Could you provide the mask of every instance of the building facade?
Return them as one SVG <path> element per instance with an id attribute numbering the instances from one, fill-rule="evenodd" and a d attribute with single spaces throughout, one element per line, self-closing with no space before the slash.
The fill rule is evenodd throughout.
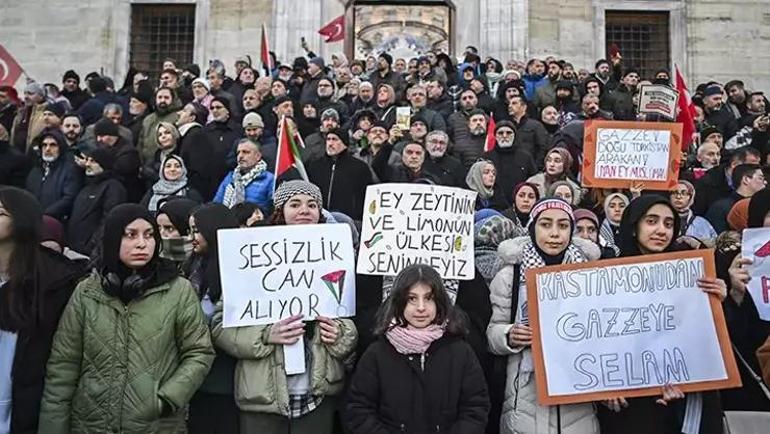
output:
<path id="1" fill-rule="evenodd" d="M 467 44 L 479 47 L 482 57 L 493 56 L 505 64 L 508 59 L 524 60 L 552 55 L 570 61 L 577 68 L 593 69 L 594 62 L 615 49 L 644 71 L 677 64 L 692 84 L 709 80 L 743 79 L 749 88 L 770 90 L 770 0 L 461 0 L 443 1 L 265 0 L 91 0 L 80 2 L 60 0 L 0 0 L 0 43 L 19 61 L 28 76 L 41 81 L 59 83 L 64 70 L 74 69 L 82 75 L 95 70 L 113 78 L 119 87 L 130 65 L 156 71 L 166 56 L 177 58 L 180 64 L 195 62 L 204 69 L 210 59 L 220 59 L 231 68 L 237 56 L 248 55 L 258 63 L 262 24 L 266 26 L 271 48 L 284 62 L 302 54 L 300 39 L 305 37 L 311 50 L 328 58 L 333 52 L 362 53 L 387 47 L 414 54 L 430 45 L 461 52 Z M 325 43 L 316 30 L 345 13 L 348 42 Z M 400 11 L 404 4 L 443 8 L 420 13 Z M 357 23 L 360 38 L 350 39 Z M 385 12 L 371 11 L 385 2 Z"/>

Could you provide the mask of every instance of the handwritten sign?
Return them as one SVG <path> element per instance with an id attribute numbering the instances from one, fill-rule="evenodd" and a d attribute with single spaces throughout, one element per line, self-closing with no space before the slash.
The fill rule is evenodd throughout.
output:
<path id="1" fill-rule="evenodd" d="M 752 260 L 752 265 L 749 266 L 749 274 L 751 278 L 748 283 L 747 290 L 756 306 L 759 317 L 763 320 L 770 321 L 770 228 L 751 228 L 743 231 L 741 256 Z"/>
<path id="2" fill-rule="evenodd" d="M 678 90 L 665 85 L 643 85 L 640 89 L 640 94 L 639 113 L 647 113 L 658 114 L 672 120 L 676 119 L 676 110 L 678 98 Z"/>
<path id="3" fill-rule="evenodd" d="M 414 263 L 423 263 L 433 267 L 446 279 L 472 280 L 475 274 L 474 255 L 473 220 L 476 192 L 456 188 L 417 184 L 392 183 L 369 186 L 366 191 L 361 240 L 358 259 L 358 273 L 374 275 L 396 275 L 405 267 Z"/>
<path id="4" fill-rule="evenodd" d="M 591 121 L 586 123 L 584 139 L 584 156 L 582 170 L 582 185 L 586 187 L 603 188 L 629 188 L 632 182 L 639 182 L 644 184 L 645 189 L 658 190 L 670 190 L 674 188 L 678 179 L 682 124 L 651 122 Z"/>
<path id="5" fill-rule="evenodd" d="M 619 396 L 630 397 L 659 395 L 664 384 L 677 384 L 685 392 L 717 389 L 740 386 L 740 380 L 731 347 L 720 302 L 699 289 L 697 279 L 704 276 L 714 276 L 713 251 L 697 251 L 643 256 L 528 270 L 526 274 L 528 309 L 534 335 L 532 347 L 539 402 L 546 405 L 595 401 Z"/>
<path id="6" fill-rule="evenodd" d="M 223 327 L 271 324 L 293 315 L 302 314 L 308 321 L 320 315 L 332 318 L 355 316 L 355 278 L 354 253 L 350 228 L 342 224 L 320 224 L 219 230 L 218 235 L 219 263 L 223 295 Z"/>

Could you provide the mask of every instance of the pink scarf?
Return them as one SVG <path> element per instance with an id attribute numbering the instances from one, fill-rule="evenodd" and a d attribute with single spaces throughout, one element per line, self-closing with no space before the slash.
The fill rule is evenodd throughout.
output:
<path id="1" fill-rule="evenodd" d="M 385 335 L 388 340 L 395 348 L 398 353 L 403 354 L 421 354 L 425 352 L 433 342 L 443 336 L 446 327 L 440 325 L 432 324 L 427 327 L 422 329 L 417 329 L 411 326 L 403 327 L 395 326 L 388 330 Z"/>

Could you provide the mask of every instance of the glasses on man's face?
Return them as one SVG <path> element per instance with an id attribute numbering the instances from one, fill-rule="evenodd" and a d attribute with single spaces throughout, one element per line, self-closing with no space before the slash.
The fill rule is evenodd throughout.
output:
<path id="1" fill-rule="evenodd" d="M 681 191 L 674 191 L 670 194 L 674 197 L 687 197 L 691 196 L 691 193 L 689 191 L 685 190 Z"/>
<path id="2" fill-rule="evenodd" d="M 446 145 L 447 143 L 447 142 L 443 140 L 439 140 L 433 139 L 428 142 L 432 144 L 442 145 Z"/>
<path id="3" fill-rule="evenodd" d="M 514 133 L 511 131 L 499 131 L 495 134 L 497 135 L 502 136 L 512 136 Z"/>
<path id="4" fill-rule="evenodd" d="M 331 87 L 331 85 L 329 84 L 318 84 L 319 89 L 321 87 Z"/>

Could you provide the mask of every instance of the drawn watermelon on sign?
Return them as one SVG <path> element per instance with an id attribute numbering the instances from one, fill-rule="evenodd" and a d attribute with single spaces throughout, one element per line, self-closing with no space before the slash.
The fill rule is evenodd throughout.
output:
<path id="1" fill-rule="evenodd" d="M 339 304 L 341 304 L 342 295 L 343 295 L 344 282 L 346 271 L 344 270 L 338 270 L 325 275 L 321 276 L 321 279 L 325 284 L 329 290 L 333 295 Z"/>
<path id="2" fill-rule="evenodd" d="M 755 251 L 755 256 L 757 257 L 764 258 L 770 256 L 770 241 Z"/>

